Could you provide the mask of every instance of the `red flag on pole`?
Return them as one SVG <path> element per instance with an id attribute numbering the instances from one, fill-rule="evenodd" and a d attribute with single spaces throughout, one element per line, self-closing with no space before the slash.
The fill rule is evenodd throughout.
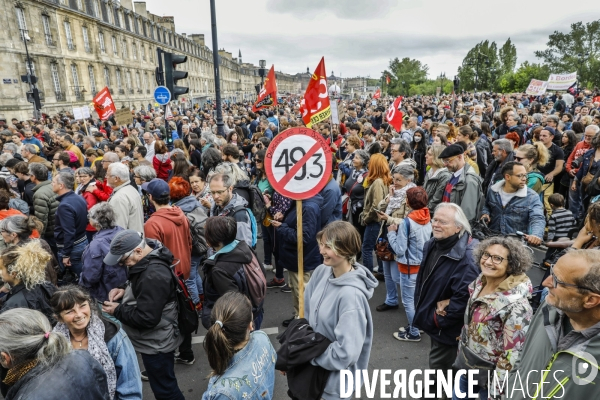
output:
<path id="1" fill-rule="evenodd" d="M 268 73 L 264 83 L 263 87 L 259 93 L 257 100 L 254 104 L 252 111 L 255 112 L 261 109 L 268 107 L 277 105 L 277 89 L 275 75 L 274 66 L 273 64 Z"/>
<path id="2" fill-rule="evenodd" d="M 323 56 L 308 84 L 304 97 L 305 112 L 303 115 L 303 120 L 306 126 L 310 128 L 315 124 L 328 119 L 331 114 L 330 104 L 327 85 L 324 57 Z"/>
<path id="3" fill-rule="evenodd" d="M 376 91 L 372 97 L 374 99 L 379 99 L 381 95 L 381 91 L 378 87 Z"/>
<path id="4" fill-rule="evenodd" d="M 388 84 L 389 86 L 391 79 L 390 81 L 390 76 L 388 75 L 386 75 L 386 84 Z"/>
<path id="5" fill-rule="evenodd" d="M 402 97 L 400 96 L 395 99 L 395 100 L 390 106 L 387 111 L 386 116 L 388 123 L 392 125 L 397 132 L 401 132 L 403 117 L 403 113 L 399 109 L 401 106 L 402 101 Z"/>
<path id="6" fill-rule="evenodd" d="M 92 100 L 94 107 L 99 116 L 99 119 L 103 121 L 108 119 L 112 115 L 116 112 L 116 108 L 109 90 L 107 86 L 98 92 L 98 93 Z"/>

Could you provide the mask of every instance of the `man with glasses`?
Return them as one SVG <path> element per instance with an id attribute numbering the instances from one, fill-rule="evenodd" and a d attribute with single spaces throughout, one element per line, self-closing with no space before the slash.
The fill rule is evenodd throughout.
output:
<path id="1" fill-rule="evenodd" d="M 512 391 L 511 399 L 530 399 L 538 392 L 537 398 L 590 399 L 598 397 L 598 388 L 600 384 L 600 372 L 598 367 L 600 360 L 600 250 L 571 250 L 560 258 L 550 270 L 550 274 L 542 283 L 549 291 L 545 301 L 538 310 L 529 327 L 520 357 L 510 373 L 507 384 L 508 390 Z"/>
<path id="2" fill-rule="evenodd" d="M 108 295 L 109 301 L 103 302 L 102 307 L 103 311 L 112 315 L 121 322 L 123 327 L 136 351 L 140 353 L 145 369 L 142 373 L 142 379 L 148 380 L 155 398 L 180 400 L 185 399 L 179 388 L 174 370 L 175 357 L 174 352 L 182 342 L 184 336 L 179 333 L 174 323 L 178 319 L 176 289 L 175 282 L 169 269 L 174 262 L 173 254 L 156 239 L 144 239 L 142 233 L 132 230 L 124 230 L 115 235 L 110 244 L 110 251 L 103 260 L 106 265 L 122 265 L 127 268 L 129 280 L 123 288 L 112 289 Z"/>
<path id="3" fill-rule="evenodd" d="M 546 223 L 542 203 L 538 194 L 533 190 L 527 187 L 527 170 L 521 163 L 512 161 L 504 165 L 501 172 L 504 179 L 491 186 L 488 190 L 484 206 L 482 211 L 481 220 L 485 221 L 491 229 L 504 235 L 514 234 L 518 231 L 525 233 L 525 237 L 530 244 L 535 245 L 541 244 Z"/>

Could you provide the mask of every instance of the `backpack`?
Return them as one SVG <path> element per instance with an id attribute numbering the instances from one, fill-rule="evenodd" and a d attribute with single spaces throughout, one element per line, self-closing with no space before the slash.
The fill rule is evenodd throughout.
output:
<path id="1" fill-rule="evenodd" d="M 199 317 L 194 303 L 188 291 L 183 274 L 184 273 L 175 271 L 175 265 L 180 262 L 178 260 L 176 263 L 168 267 L 174 280 L 176 292 L 176 299 L 178 314 L 177 321 L 173 321 L 163 316 L 164 319 L 173 324 L 180 334 L 185 335 L 192 333 L 197 333 L 199 325 Z"/>
<path id="2" fill-rule="evenodd" d="M 204 233 L 204 229 L 206 221 L 208 217 L 201 207 L 198 207 L 193 210 L 185 215 L 188 220 L 190 228 L 192 241 L 192 254 L 196 256 L 206 254 L 208 247 L 205 238 Z"/>
<path id="3" fill-rule="evenodd" d="M 252 212 L 256 220 L 263 221 L 266 216 L 266 207 L 263 195 L 259 188 L 255 185 L 249 183 L 249 181 L 240 181 L 235 185 L 235 189 L 248 191 L 249 202 L 248 207 Z"/>
<path id="4" fill-rule="evenodd" d="M 234 217 L 237 213 L 243 210 L 247 212 L 249 217 L 251 227 L 252 237 L 252 244 L 251 249 L 255 249 L 258 240 L 257 225 L 256 219 L 251 209 L 245 207 L 241 205 L 238 205 L 231 210 L 227 215 Z"/>
<path id="5" fill-rule="evenodd" d="M 247 295 L 251 301 L 254 309 L 259 310 L 261 309 L 266 295 L 267 284 L 265 274 L 254 252 L 252 252 L 252 261 L 248 264 L 244 264 L 243 269 L 246 282 Z"/>

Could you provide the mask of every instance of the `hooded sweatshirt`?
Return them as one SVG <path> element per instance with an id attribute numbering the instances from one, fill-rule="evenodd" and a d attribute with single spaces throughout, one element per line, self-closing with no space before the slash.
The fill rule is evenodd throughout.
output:
<path id="1" fill-rule="evenodd" d="M 185 280 L 189 278 L 191 261 L 191 248 L 192 244 L 191 233 L 188 220 L 183 212 L 179 207 L 174 206 L 172 207 L 165 207 L 155 211 L 144 225 L 144 231 L 145 237 L 158 240 L 172 252 L 175 259 L 181 261 L 175 266 L 176 271 L 184 273 Z"/>
<path id="2" fill-rule="evenodd" d="M 323 354 L 313 359 L 312 364 L 317 365 L 325 369 L 332 371 L 330 375 L 322 397 L 327 400 L 334 399 L 340 399 L 340 370 L 347 369 L 353 372 L 359 369 L 367 369 L 372 345 L 373 333 L 373 324 L 368 301 L 373 296 L 374 288 L 378 286 L 378 281 L 365 267 L 359 264 L 354 264 L 354 269 L 337 278 L 333 276 L 332 268 L 323 264 L 316 268 L 305 290 L 304 303 L 306 317 L 313 329 L 324 336 L 332 342 Z"/>

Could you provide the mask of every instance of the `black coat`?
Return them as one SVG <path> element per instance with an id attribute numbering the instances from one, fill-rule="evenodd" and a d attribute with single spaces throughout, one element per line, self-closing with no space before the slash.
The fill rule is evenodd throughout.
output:
<path id="1" fill-rule="evenodd" d="M 52 325 L 56 324 L 53 311 L 49 303 L 50 299 L 56 290 L 56 287 L 52 284 L 48 282 L 44 282 L 44 283 L 36 285 L 32 289 L 27 289 L 23 283 L 14 286 L 7 295 L 4 304 L 0 310 L 0 313 L 15 308 L 25 308 L 40 311 L 47 317 Z"/>
<path id="2" fill-rule="evenodd" d="M 305 318 L 300 318 L 292 321 L 287 329 L 276 338 L 282 344 L 277 353 L 276 370 L 287 371 L 288 391 L 288 396 L 293 399 L 321 399 L 330 374 L 328 370 L 311 364 L 311 360 L 323 354 L 331 343 L 326 337 L 314 331 Z"/>
<path id="3" fill-rule="evenodd" d="M 503 179 L 501 173 L 496 174 L 496 176 L 492 176 L 498 167 L 498 162 L 494 158 L 486 170 L 485 176 L 482 188 L 483 193 L 487 193 L 488 187 L 499 181 Z M 506 159 L 502 162 L 501 166 L 511 161 L 514 161 L 514 153 L 512 152 L 508 154 Z"/>

